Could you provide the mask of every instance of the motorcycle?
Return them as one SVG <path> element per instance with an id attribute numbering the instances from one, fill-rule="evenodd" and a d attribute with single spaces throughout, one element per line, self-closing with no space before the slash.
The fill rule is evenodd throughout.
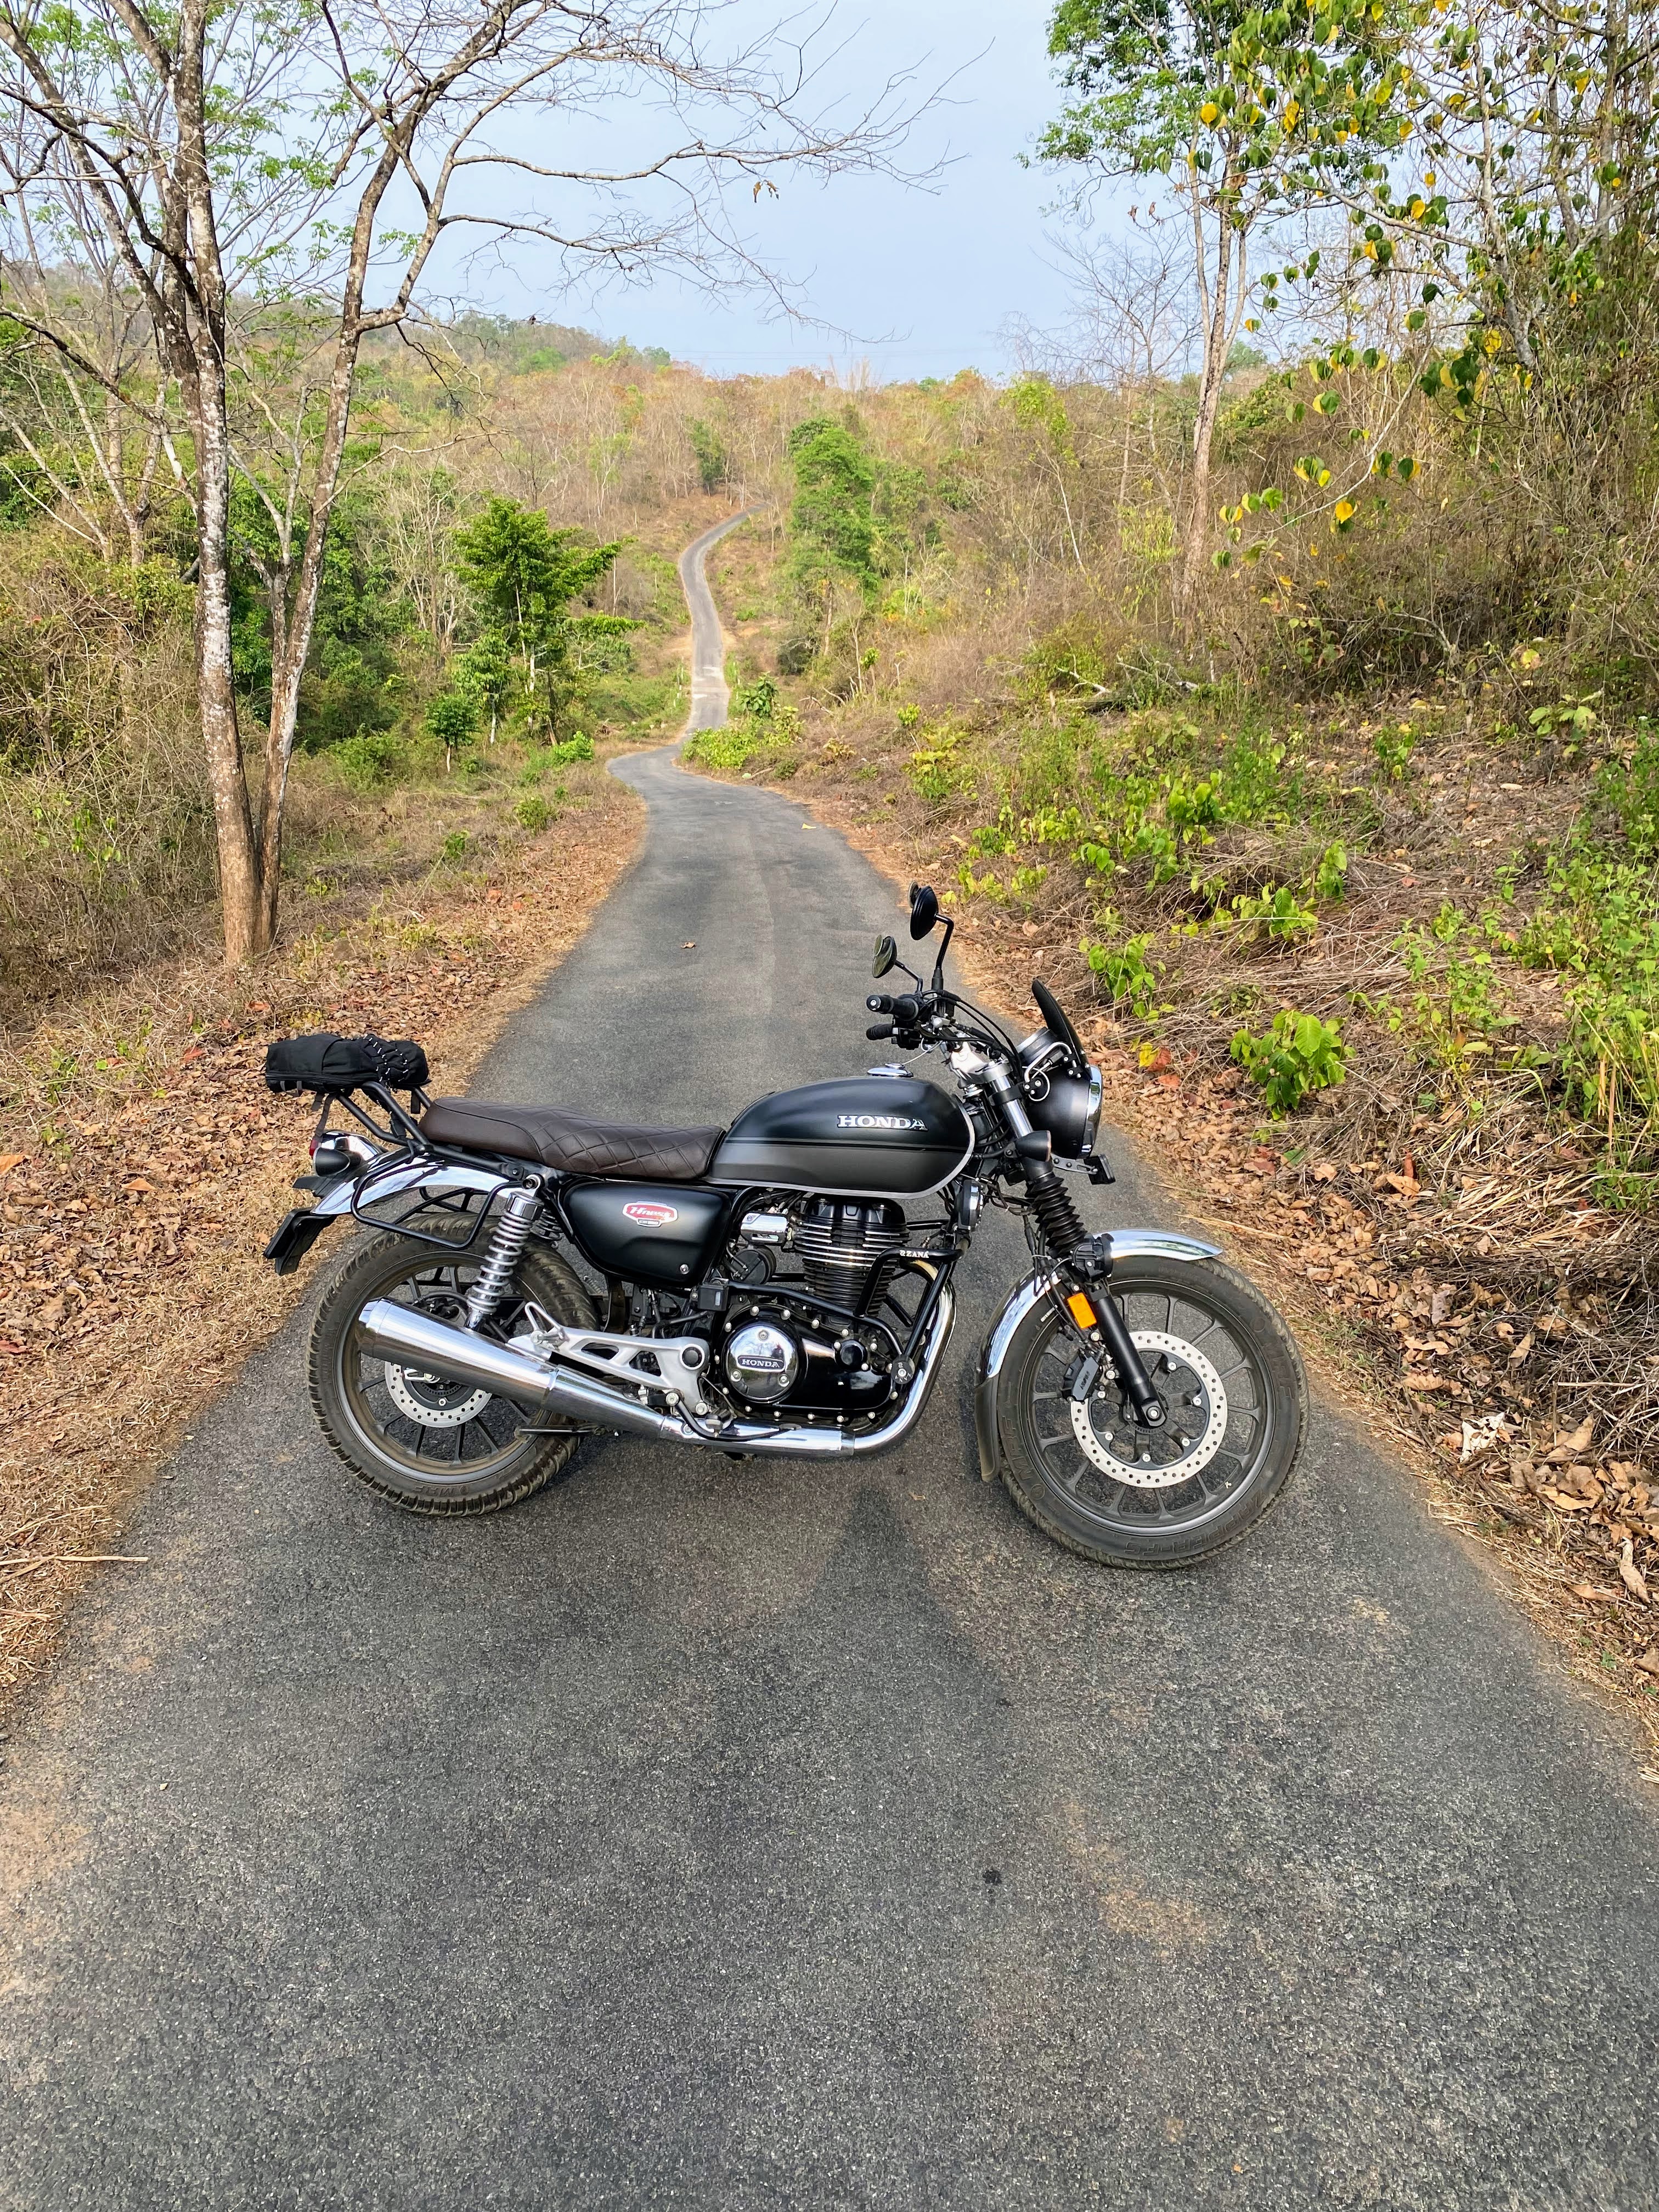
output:
<path id="1" fill-rule="evenodd" d="M 915 1431 L 943 1366 L 954 1316 L 953 1280 L 987 1206 L 1022 1219 L 1031 1263 L 1001 1308 L 978 1360 L 974 1405 L 980 1468 L 1051 1539 L 1091 1560 L 1134 1568 L 1183 1565 L 1238 1538 L 1275 1504 L 1292 1474 L 1305 1425 L 1306 1384 L 1293 1339 L 1267 1301 L 1206 1242 L 1157 1229 L 1086 1232 L 1066 1181 L 1113 1182 L 1097 1146 L 1103 1089 L 1072 1023 L 1044 982 L 1031 985 L 1042 1025 L 1020 1042 L 944 981 L 952 927 L 930 886 L 911 887 L 908 934 L 920 945 L 944 924 L 929 982 L 902 963 L 892 936 L 878 940 L 872 980 L 901 971 L 914 988 L 870 994 L 868 1038 L 939 1060 L 951 1089 L 900 1061 L 763 1097 L 725 1127 L 635 1128 L 550 1108 L 428 1096 L 427 1059 L 417 1045 L 323 1034 L 274 1043 L 264 1072 L 272 1090 L 313 1092 L 320 1109 L 301 1188 L 317 1202 L 288 1215 L 265 1249 L 279 1273 L 289 1272 L 331 1223 L 349 1218 L 375 1233 L 356 1244 L 319 1304 L 310 1345 L 310 1391 L 324 1434 L 353 1474 L 402 1509 L 438 1516 L 495 1510 L 545 1486 L 592 1432 L 617 1432 L 745 1457 L 846 1461 L 895 1449 Z"/>

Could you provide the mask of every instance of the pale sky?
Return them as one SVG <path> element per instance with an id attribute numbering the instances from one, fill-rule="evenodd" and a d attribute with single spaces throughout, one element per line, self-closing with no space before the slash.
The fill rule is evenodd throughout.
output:
<path id="1" fill-rule="evenodd" d="M 481 306 L 514 315 L 533 311 L 669 351 L 716 374 L 778 371 L 794 364 L 847 369 L 864 359 L 880 380 L 948 375 L 965 366 L 1000 372 L 1010 364 L 1002 326 L 1012 315 L 1051 326 L 1065 319 L 1066 293 L 1043 240 L 1059 183 L 1054 173 L 1022 169 L 1017 158 L 1059 104 L 1043 44 L 1048 10 L 1021 0 L 1012 9 L 985 0 L 887 0 L 878 13 L 841 0 L 831 39 L 845 45 L 831 67 L 830 83 L 855 91 L 911 64 L 925 86 L 956 75 L 943 103 L 921 119 L 901 158 L 913 169 L 954 156 L 930 190 L 877 178 L 781 179 L 781 197 L 752 210 L 752 234 L 769 259 L 799 283 L 811 313 L 855 335 L 848 340 L 768 319 L 760 300 L 714 302 L 670 277 L 592 301 L 552 300 L 535 248 L 515 248 L 513 273 L 475 271 L 468 288 Z M 623 117 L 606 126 L 612 144 L 630 136 Z"/>

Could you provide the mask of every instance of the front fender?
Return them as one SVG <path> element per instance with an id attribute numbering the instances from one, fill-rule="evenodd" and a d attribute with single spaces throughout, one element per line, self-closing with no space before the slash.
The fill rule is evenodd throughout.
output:
<path id="1" fill-rule="evenodd" d="M 979 1362 L 975 1404 L 975 1427 L 981 1480 L 995 1480 L 1001 1459 L 999 1399 L 1000 1376 L 1016 1333 L 1035 1306 L 1047 1297 L 1057 1270 L 1048 1264 L 1016 1286 L 988 1336 Z M 1135 1257 L 1155 1257 L 1194 1263 L 1220 1256 L 1220 1247 L 1174 1232 L 1155 1230 L 1114 1230 L 1111 1233 L 1113 1262 Z"/>

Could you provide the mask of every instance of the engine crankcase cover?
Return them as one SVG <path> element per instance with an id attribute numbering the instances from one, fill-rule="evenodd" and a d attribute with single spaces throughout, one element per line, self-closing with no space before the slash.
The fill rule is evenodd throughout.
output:
<path id="1" fill-rule="evenodd" d="M 769 1404 L 787 1395 L 799 1373 L 801 1354 L 798 1339 L 775 1321 L 751 1321 L 736 1329 L 727 1341 L 724 1356 L 725 1372 L 732 1387 L 747 1400 Z"/>

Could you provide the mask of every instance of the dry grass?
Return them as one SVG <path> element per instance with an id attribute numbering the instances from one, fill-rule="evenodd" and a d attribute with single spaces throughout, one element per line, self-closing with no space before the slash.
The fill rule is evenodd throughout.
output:
<path id="1" fill-rule="evenodd" d="M 75 1004 L 5 1047 L 0 1134 L 0 1346 L 12 1409 L 0 1466 L 0 1696 L 37 1675 L 60 1638 L 66 1610 L 85 1577 L 123 1568 L 94 1563 L 123 1551 L 118 1534 L 130 1504 L 203 1407 L 303 1295 L 308 1270 L 278 1283 L 258 1255 L 303 1164 L 308 1102 L 271 1098 L 259 1077 L 269 1038 L 317 1026 L 418 1036 L 428 1047 L 438 1087 L 460 1089 L 502 1025 L 574 943 L 630 857 L 642 818 L 638 799 L 597 768 L 570 772 L 568 808 L 543 836 L 477 838 L 479 860 L 398 876 L 392 850 L 378 890 L 362 859 L 336 890 L 298 898 L 284 946 L 246 975 L 228 979 L 206 948 Z M 456 798 L 481 823 L 489 795 Z M 399 842 L 393 805 L 384 834 Z"/>

